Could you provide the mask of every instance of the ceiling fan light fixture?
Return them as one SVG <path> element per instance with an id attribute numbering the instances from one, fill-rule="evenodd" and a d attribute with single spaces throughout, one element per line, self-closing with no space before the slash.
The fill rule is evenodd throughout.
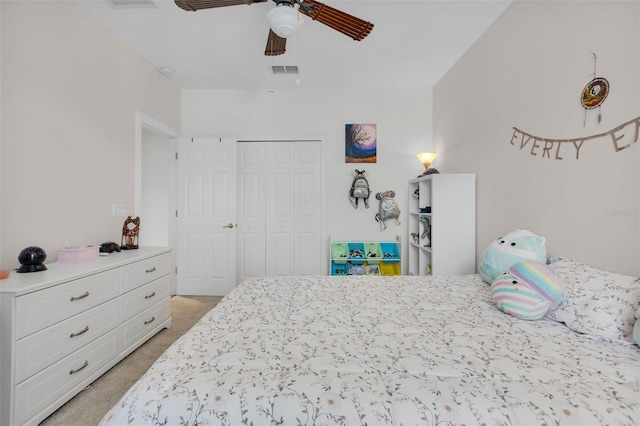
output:
<path id="1" fill-rule="evenodd" d="M 270 10 L 267 15 L 267 19 L 270 27 L 277 35 L 283 38 L 286 38 L 294 34 L 300 28 L 299 16 L 298 11 L 293 7 L 285 3 L 286 4 L 278 4 L 278 6 Z"/>

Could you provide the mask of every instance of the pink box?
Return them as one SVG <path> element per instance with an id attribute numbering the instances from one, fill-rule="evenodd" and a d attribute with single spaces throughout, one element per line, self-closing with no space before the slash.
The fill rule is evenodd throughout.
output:
<path id="1" fill-rule="evenodd" d="M 84 246 L 82 247 L 71 247 L 58 250 L 58 262 L 67 263 L 77 263 L 96 258 L 99 256 L 99 246 Z"/>

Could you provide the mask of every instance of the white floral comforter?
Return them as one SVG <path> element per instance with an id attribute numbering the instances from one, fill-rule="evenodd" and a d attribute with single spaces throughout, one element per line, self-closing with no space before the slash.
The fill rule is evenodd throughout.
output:
<path id="1" fill-rule="evenodd" d="M 451 424 L 524 425 L 640 425 L 640 347 L 629 345 L 614 345 L 590 339 L 548 319 L 526 322 L 497 311 L 491 300 L 488 286 L 476 275 L 457 277 L 285 277 L 256 279 L 243 282 L 187 333 L 172 345 L 104 418 L 103 425 L 149 424 L 186 425 L 229 424 L 344 425 L 447 425 Z"/>

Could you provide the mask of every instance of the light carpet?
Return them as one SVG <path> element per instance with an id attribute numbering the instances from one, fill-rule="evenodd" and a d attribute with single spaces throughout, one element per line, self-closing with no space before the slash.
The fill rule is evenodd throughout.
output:
<path id="1" fill-rule="evenodd" d="M 146 371 L 169 346 L 196 323 L 201 317 L 215 306 L 223 298 L 215 296 L 173 296 L 171 300 L 171 306 L 172 326 L 168 329 L 162 330 L 82 391 L 42 422 L 41 426 L 86 426 L 97 425 L 105 414 Z"/>

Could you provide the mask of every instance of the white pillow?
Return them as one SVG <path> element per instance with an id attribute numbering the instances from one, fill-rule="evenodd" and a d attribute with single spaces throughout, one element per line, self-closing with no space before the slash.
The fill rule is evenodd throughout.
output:
<path id="1" fill-rule="evenodd" d="M 563 322 L 574 331 L 588 335 L 594 338 L 606 341 L 630 344 L 634 344 L 633 332 L 635 311 L 640 305 L 640 277 L 626 276 L 604 271 L 566 258 L 552 258 L 549 266 L 557 272 L 565 283 L 564 294 L 564 300 L 554 309 L 549 311 L 546 317 L 556 321 Z"/>

